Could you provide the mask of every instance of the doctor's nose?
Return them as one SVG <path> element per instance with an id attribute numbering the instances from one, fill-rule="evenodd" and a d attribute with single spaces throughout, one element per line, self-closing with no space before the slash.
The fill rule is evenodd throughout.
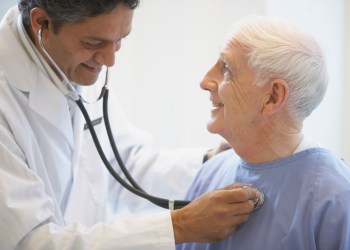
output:
<path id="1" fill-rule="evenodd" d="M 121 45 L 120 41 L 116 41 L 118 42 L 112 42 L 108 43 L 105 47 L 98 51 L 99 52 L 95 55 L 95 59 L 99 64 L 104 65 L 108 67 L 112 67 L 115 63 L 115 53 L 120 49 Z"/>

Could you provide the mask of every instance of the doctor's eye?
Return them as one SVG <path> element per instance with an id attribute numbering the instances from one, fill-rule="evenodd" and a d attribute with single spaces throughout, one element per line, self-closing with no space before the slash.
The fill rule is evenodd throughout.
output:
<path id="1" fill-rule="evenodd" d="M 82 42 L 82 43 L 85 48 L 96 49 L 94 48 L 99 48 L 102 44 L 102 42 Z"/>

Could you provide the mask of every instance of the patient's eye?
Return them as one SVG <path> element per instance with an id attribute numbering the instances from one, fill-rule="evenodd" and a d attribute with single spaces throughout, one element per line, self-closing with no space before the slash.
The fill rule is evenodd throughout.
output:
<path id="1" fill-rule="evenodd" d="M 223 75 L 225 80 L 230 80 L 232 77 L 232 72 L 229 66 L 227 65 L 229 64 L 224 63 L 223 66 Z"/>

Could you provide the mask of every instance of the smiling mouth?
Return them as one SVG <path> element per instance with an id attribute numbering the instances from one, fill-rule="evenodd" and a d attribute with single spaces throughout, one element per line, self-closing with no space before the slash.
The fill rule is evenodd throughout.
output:
<path id="1" fill-rule="evenodd" d="M 212 106 L 215 107 L 223 107 L 224 106 L 223 103 L 216 102 L 212 102 Z"/>
<path id="2" fill-rule="evenodd" d="M 100 72 L 102 68 L 101 66 L 90 66 L 86 64 L 81 64 L 88 69 L 93 71 Z"/>

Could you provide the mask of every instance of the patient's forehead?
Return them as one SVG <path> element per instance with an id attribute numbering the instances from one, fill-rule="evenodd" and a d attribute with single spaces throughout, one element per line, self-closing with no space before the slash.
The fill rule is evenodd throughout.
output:
<path id="1" fill-rule="evenodd" d="M 237 40 L 231 40 L 227 42 L 226 42 L 224 46 L 222 48 L 220 52 L 220 57 L 223 62 L 228 66 L 233 69 L 242 67 L 246 67 L 248 66 L 247 61 L 247 52 L 241 45 Z"/>

